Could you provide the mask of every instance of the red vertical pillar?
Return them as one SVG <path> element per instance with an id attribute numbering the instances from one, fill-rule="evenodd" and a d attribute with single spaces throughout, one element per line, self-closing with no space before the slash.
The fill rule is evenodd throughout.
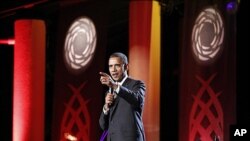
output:
<path id="1" fill-rule="evenodd" d="M 131 0 L 129 10 L 129 49 L 129 75 L 133 77 L 144 81 L 146 85 L 146 93 L 145 104 L 143 114 L 143 119 L 146 137 L 147 140 L 159 141 L 159 113 L 160 77 L 160 30 L 160 23 L 159 10 L 157 6 L 158 3 L 156 2 L 146 0 L 144 1 Z"/>
<path id="2" fill-rule="evenodd" d="M 39 20 L 19 20 L 15 22 L 15 35 L 14 58 L 14 85 L 13 108 L 13 141 L 44 141 L 44 115 L 45 73 L 45 26 L 43 21 Z"/>
<path id="3" fill-rule="evenodd" d="M 129 48 L 130 70 L 129 74 L 134 76 L 132 77 L 143 79 L 143 81 L 147 84 L 148 80 L 149 66 L 150 44 L 150 40 L 151 20 L 151 16 L 152 2 L 150 1 L 141 1 L 131 0 L 129 10 Z M 138 69 L 138 66 L 140 66 L 140 69 Z M 141 72 L 142 69 L 144 73 Z"/>
<path id="4" fill-rule="evenodd" d="M 152 130 L 151 125 L 149 120 L 146 120 L 147 116 L 146 114 L 149 114 L 146 107 L 147 105 L 148 98 L 149 92 L 148 94 L 149 78 L 149 67 L 150 59 L 149 61 L 150 55 L 150 40 L 151 20 L 151 16 L 152 2 L 150 1 L 141 1 L 131 0 L 130 2 L 129 13 L 129 65 L 130 63 L 129 70 L 129 75 L 133 77 L 144 81 L 146 86 L 147 91 L 146 92 L 145 104 L 143 114 L 143 118 L 145 134 L 147 141 L 151 134 L 150 130 L 151 128 Z"/>

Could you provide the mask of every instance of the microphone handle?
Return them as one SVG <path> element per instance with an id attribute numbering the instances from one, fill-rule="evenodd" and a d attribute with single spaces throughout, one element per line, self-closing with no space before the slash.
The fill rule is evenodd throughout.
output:
<path id="1" fill-rule="evenodd" d="M 109 93 L 113 94 L 113 90 L 110 86 L 109 89 Z"/>

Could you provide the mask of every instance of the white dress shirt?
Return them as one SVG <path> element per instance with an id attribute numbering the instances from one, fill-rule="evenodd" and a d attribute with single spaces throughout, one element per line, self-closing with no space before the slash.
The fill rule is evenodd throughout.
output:
<path id="1" fill-rule="evenodd" d="M 113 95 L 114 93 L 114 100 L 117 96 L 117 92 L 118 94 L 120 90 L 120 86 L 122 86 L 122 85 L 125 81 L 127 79 L 128 75 L 125 75 L 125 76 L 122 80 L 121 82 L 116 82 L 117 85 L 118 83 L 118 87 L 115 89 Z M 107 115 L 109 111 L 109 109 L 107 106 L 106 108 L 104 104 L 103 109 L 103 111 L 105 115 Z M 111 92 L 111 89 L 108 91 Z"/>

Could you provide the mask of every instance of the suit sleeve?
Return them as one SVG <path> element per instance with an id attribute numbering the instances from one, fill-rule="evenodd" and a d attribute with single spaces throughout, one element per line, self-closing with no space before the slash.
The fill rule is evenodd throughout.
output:
<path id="1" fill-rule="evenodd" d="M 104 114 L 104 112 L 102 112 L 99 119 L 99 124 L 102 130 L 106 130 L 108 127 L 108 120 L 109 114 L 107 115 Z"/>
<path id="2" fill-rule="evenodd" d="M 108 127 L 108 125 L 109 121 L 108 123 L 109 118 L 108 120 L 109 116 L 109 111 L 108 114 L 105 115 L 103 111 L 104 110 L 102 110 L 99 120 L 99 124 L 102 130 L 106 130 Z M 106 92 L 105 95 L 106 96 L 108 92 Z"/>
<path id="3" fill-rule="evenodd" d="M 132 85 L 133 85 L 131 89 L 129 89 L 123 86 L 120 86 L 120 90 L 118 94 L 117 95 L 123 98 L 128 102 L 134 106 L 140 108 L 142 108 L 144 104 L 145 96 L 145 89 L 146 91 L 145 85 L 142 81 L 136 80 L 138 81 L 134 81 Z"/>

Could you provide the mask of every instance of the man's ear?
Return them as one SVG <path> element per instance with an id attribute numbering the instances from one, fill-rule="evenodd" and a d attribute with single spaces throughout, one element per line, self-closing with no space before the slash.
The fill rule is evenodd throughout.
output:
<path id="1" fill-rule="evenodd" d="M 129 67 L 128 64 L 125 64 L 124 66 L 124 70 L 128 71 Z"/>

